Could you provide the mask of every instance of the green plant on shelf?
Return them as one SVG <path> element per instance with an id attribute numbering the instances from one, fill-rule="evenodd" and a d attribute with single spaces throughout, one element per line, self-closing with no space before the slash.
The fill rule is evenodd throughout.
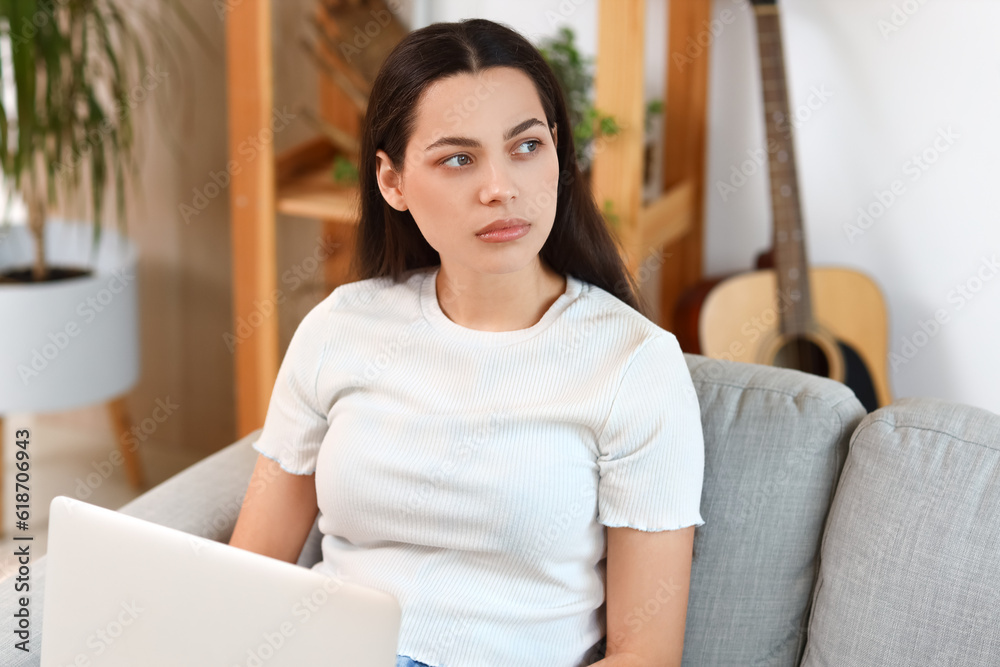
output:
<path id="1" fill-rule="evenodd" d="M 591 162 L 590 147 L 594 141 L 602 137 L 611 137 L 620 133 L 621 127 L 614 116 L 602 113 L 591 102 L 593 91 L 593 59 L 581 55 L 575 44 L 575 32 L 567 26 L 562 26 L 556 36 L 543 39 L 538 48 L 552 69 L 562 89 L 567 104 L 578 163 L 582 171 L 589 171 Z M 647 105 L 645 115 L 645 131 L 649 133 L 651 116 L 662 112 L 663 105 L 661 100 L 652 100 Z"/>
<path id="2" fill-rule="evenodd" d="M 543 39 L 538 47 L 560 84 L 566 101 L 578 163 L 582 171 L 588 171 L 590 162 L 588 148 L 593 141 L 602 136 L 614 136 L 620 129 L 615 119 L 611 116 L 601 113 L 591 102 L 593 87 L 592 59 L 582 55 L 576 47 L 574 30 L 563 25 L 554 36 Z"/>
<path id="3" fill-rule="evenodd" d="M 333 179 L 337 184 L 346 186 L 349 185 L 357 184 L 359 179 L 359 172 L 357 166 L 350 160 L 342 155 L 337 155 L 333 163 L 331 170 Z"/>

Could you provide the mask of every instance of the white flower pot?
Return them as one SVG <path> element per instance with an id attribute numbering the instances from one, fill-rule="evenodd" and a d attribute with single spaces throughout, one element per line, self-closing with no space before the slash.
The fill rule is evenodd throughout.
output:
<path id="1" fill-rule="evenodd" d="M 51 219 L 46 224 L 46 257 L 48 266 L 90 268 L 92 275 L 38 284 L 0 284 L 0 415 L 19 412 L 34 413 L 60 411 L 108 401 L 129 391 L 137 382 L 140 370 L 137 268 L 138 255 L 133 243 L 113 229 L 103 229 L 96 259 L 92 257 L 92 225 Z M 32 265 L 34 245 L 26 226 L 11 226 L 0 240 L 0 272 Z"/>

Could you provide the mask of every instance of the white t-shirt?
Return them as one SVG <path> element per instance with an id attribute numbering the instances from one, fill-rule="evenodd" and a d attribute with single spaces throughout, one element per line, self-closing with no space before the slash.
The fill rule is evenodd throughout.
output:
<path id="1" fill-rule="evenodd" d="M 578 667 L 605 632 L 606 526 L 628 526 L 649 532 L 704 525 L 700 512 L 704 454 L 699 403 L 676 338 L 601 288 L 567 275 L 567 288 L 534 326 L 516 331 L 486 332 L 459 326 L 443 313 L 435 292 L 436 266 L 409 272 L 398 285 L 387 277 L 342 284 L 306 315 L 295 332 L 280 367 L 262 431 L 253 448 L 296 475 L 315 472 L 323 557 L 313 570 L 392 593 L 403 608 L 397 653 L 437 667 Z"/>

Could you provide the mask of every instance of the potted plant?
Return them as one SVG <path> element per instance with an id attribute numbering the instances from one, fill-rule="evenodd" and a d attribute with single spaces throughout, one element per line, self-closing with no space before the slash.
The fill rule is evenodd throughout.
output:
<path id="1" fill-rule="evenodd" d="M 537 47 L 550 66 L 560 84 L 566 100 L 578 162 L 582 171 L 589 176 L 591 162 L 590 147 L 595 139 L 605 136 L 613 136 L 619 133 L 620 129 L 614 117 L 599 112 L 591 102 L 593 85 L 592 59 L 584 57 L 578 50 L 575 43 L 575 34 L 569 26 L 562 26 L 555 36 L 546 38 Z"/>
<path id="2" fill-rule="evenodd" d="M 179 69 L 173 66 L 170 42 L 178 33 L 160 10 L 181 20 L 205 48 L 213 50 L 193 19 L 175 0 L 164 3 L 125 3 L 121 0 L 0 1 L 0 41 L 5 42 L 11 59 L 0 64 L 4 89 L 14 95 L 0 97 L 0 163 L 5 189 L 0 241 L 0 311 L 5 326 L 0 327 L 0 415 L 11 412 L 49 412 L 107 400 L 125 393 L 137 379 L 139 367 L 136 269 L 137 251 L 125 235 L 126 176 L 135 172 L 132 113 Z M 86 208 L 89 200 L 91 215 L 82 215 L 84 223 L 48 218 L 51 206 Z M 23 200 L 28 225 L 12 225 L 10 214 L 14 194 Z M 109 223 L 104 199 L 113 180 L 118 229 Z M 88 197 L 79 198 L 86 182 Z"/>

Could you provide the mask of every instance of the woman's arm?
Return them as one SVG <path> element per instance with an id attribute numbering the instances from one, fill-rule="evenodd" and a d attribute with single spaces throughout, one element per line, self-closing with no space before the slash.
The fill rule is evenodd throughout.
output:
<path id="1" fill-rule="evenodd" d="M 605 667 L 677 667 L 681 665 L 692 560 L 695 525 L 677 530 L 648 532 L 626 527 L 607 527 L 607 568 L 606 589 L 607 637 L 606 657 L 593 665 Z"/>
<path id="2" fill-rule="evenodd" d="M 297 561 L 318 513 L 315 474 L 297 475 L 283 470 L 277 462 L 260 453 L 257 460 L 229 545 L 241 548 L 292 563 Z"/>

